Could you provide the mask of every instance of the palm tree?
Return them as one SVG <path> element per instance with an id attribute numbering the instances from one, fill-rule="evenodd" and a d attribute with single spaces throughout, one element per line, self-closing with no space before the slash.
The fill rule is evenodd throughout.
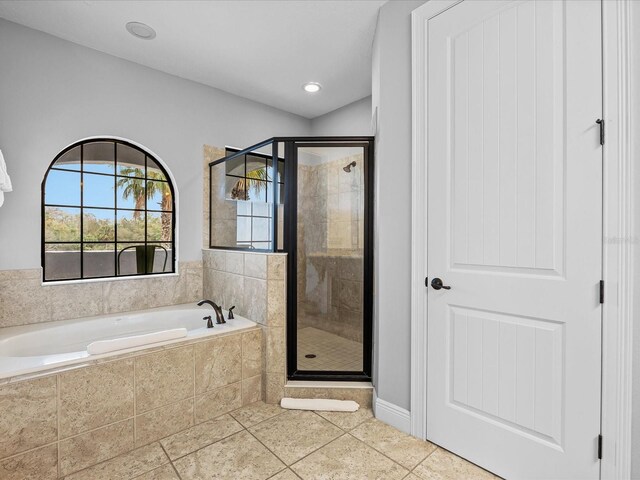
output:
<path id="1" fill-rule="evenodd" d="M 140 210 L 145 210 L 145 204 L 148 194 L 145 194 L 144 171 L 138 168 L 130 167 L 120 169 L 120 174 L 128 176 L 125 178 L 119 178 L 117 181 L 117 187 L 120 188 L 124 187 L 122 194 L 123 199 L 127 200 L 130 196 L 134 198 L 136 211 L 134 211 L 133 216 L 134 220 L 139 220 L 142 212 Z"/>
<path id="2" fill-rule="evenodd" d="M 246 178 L 239 179 L 234 186 L 231 192 L 231 199 L 250 200 L 249 191 L 252 187 L 260 194 L 267 183 L 267 182 L 271 180 L 265 167 L 260 167 L 246 173 Z"/>
<path id="3" fill-rule="evenodd" d="M 161 216 L 162 231 L 161 236 L 161 241 L 170 241 L 172 228 L 171 216 L 172 204 L 172 196 L 170 187 L 163 174 L 159 172 L 148 172 L 146 186 L 144 179 L 138 177 L 144 177 L 144 171 L 140 169 L 132 167 L 127 167 L 120 170 L 120 175 L 128 175 L 118 179 L 117 186 L 123 188 L 122 196 L 125 200 L 133 196 L 136 211 L 133 214 L 133 218 L 137 220 L 140 219 L 141 211 L 145 209 L 145 204 L 148 199 L 152 198 L 160 191 L 162 199 L 159 204 L 162 211 Z"/>

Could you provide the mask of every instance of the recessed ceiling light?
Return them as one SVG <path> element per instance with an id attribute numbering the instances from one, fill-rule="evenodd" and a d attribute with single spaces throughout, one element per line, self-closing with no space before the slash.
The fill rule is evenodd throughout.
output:
<path id="1" fill-rule="evenodd" d="M 311 93 L 316 93 L 320 91 L 322 87 L 320 83 L 314 82 L 308 82 L 303 85 L 303 88 L 306 92 Z"/>
<path id="2" fill-rule="evenodd" d="M 141 39 L 150 40 L 156 38 L 156 33 L 154 29 L 147 25 L 143 23 L 139 22 L 128 22 L 126 25 L 126 30 L 134 36 Z"/>

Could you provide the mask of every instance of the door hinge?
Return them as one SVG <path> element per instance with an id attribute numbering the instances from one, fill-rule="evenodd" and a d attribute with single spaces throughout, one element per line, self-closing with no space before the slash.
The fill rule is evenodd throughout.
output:
<path id="1" fill-rule="evenodd" d="M 598 437 L 598 459 L 602 459 L 603 442 L 603 438 L 601 434 Z"/>
<path id="2" fill-rule="evenodd" d="M 599 300 L 602 305 L 604 302 L 604 280 L 600 280 L 599 289 Z"/>
<path id="3" fill-rule="evenodd" d="M 600 144 L 604 146 L 605 140 L 605 123 L 604 119 L 597 119 L 596 122 L 600 127 Z"/>

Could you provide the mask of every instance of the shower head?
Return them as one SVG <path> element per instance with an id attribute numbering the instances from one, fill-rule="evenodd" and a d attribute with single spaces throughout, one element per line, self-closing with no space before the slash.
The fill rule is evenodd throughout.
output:
<path id="1" fill-rule="evenodd" d="M 348 173 L 352 172 L 351 171 L 351 167 L 355 167 L 356 165 L 356 161 L 352 161 L 352 162 L 344 167 L 343 168 L 344 171 Z"/>

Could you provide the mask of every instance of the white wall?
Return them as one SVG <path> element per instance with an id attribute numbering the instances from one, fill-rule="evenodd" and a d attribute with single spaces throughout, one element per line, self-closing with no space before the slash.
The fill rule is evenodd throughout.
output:
<path id="1" fill-rule="evenodd" d="M 311 120 L 311 134 L 315 136 L 368 136 L 373 134 L 371 128 L 371 96 L 369 96 Z"/>
<path id="2" fill-rule="evenodd" d="M 380 10 L 373 50 L 372 109 L 378 108 L 377 119 L 378 129 L 376 140 L 376 218 L 375 259 L 377 276 L 375 280 L 374 333 L 377 348 L 374 354 L 374 382 L 378 398 L 406 410 L 410 409 L 410 324 L 411 220 L 411 111 L 411 11 L 423 4 L 423 0 L 403 1 L 388 1 Z"/>
<path id="3" fill-rule="evenodd" d="M 5 196 L 5 204 L 0 209 L 0 270 L 40 267 L 40 184 L 48 165 L 63 147 L 81 138 L 103 134 L 124 137 L 145 145 L 165 161 L 176 179 L 179 192 L 179 259 L 184 260 L 200 260 L 202 240 L 202 177 L 203 143 L 217 146 L 234 145 L 246 146 L 272 136 L 309 135 L 309 120 L 196 83 L 163 73 L 0 19 L 0 147 L 6 159 L 15 191 Z"/>

